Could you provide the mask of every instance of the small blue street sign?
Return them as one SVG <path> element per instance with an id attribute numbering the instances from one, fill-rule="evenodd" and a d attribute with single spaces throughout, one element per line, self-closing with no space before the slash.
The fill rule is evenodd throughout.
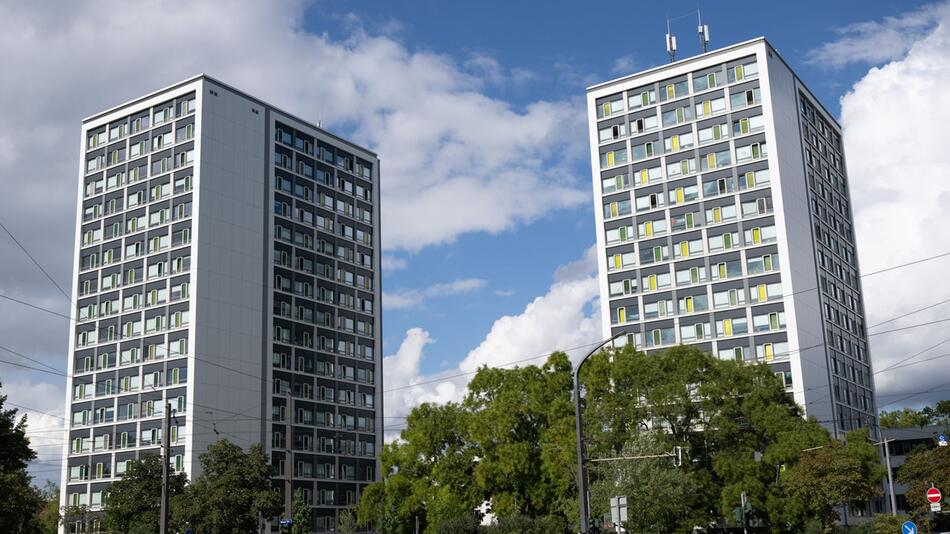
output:
<path id="1" fill-rule="evenodd" d="M 186 529 L 185 534 L 193 534 L 192 530 L 189 528 L 190 529 Z"/>
<path id="2" fill-rule="evenodd" d="M 939 447 L 940 446 L 946 446 L 948 445 L 947 436 L 944 434 L 940 434 L 937 439 Z"/>
<path id="3" fill-rule="evenodd" d="M 902 526 L 901 534 L 917 534 L 918 532 L 917 525 L 911 521 L 906 521 Z"/>
<path id="4" fill-rule="evenodd" d="M 290 526 L 294 523 L 292 519 L 281 519 L 280 521 L 280 525 L 283 526 Z M 916 532 L 916 528 L 914 532 L 915 534 Z"/>

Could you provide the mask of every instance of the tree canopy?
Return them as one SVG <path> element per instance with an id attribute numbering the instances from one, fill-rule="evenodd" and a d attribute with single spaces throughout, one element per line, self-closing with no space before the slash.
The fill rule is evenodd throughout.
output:
<path id="1" fill-rule="evenodd" d="M 188 525 L 196 532 L 215 534 L 257 531 L 261 518 L 269 518 L 280 514 L 283 502 L 280 494 L 272 485 L 273 467 L 268 464 L 263 448 L 257 443 L 247 451 L 224 438 L 210 445 L 199 457 L 203 472 L 173 501 L 172 511 L 174 523 L 180 526 Z"/>
<path id="2" fill-rule="evenodd" d="M 628 347 L 606 350 L 590 358 L 581 372 L 584 433 L 587 459 L 658 454 L 682 447 L 684 464 L 676 468 L 668 458 L 589 465 L 594 517 L 606 515 L 609 495 L 637 495 L 638 528 L 656 527 L 660 531 L 685 532 L 731 517 L 744 492 L 753 508 L 749 515 L 756 526 L 776 532 L 800 532 L 806 522 L 840 501 L 839 495 L 825 494 L 820 503 L 788 489 L 786 481 L 809 448 L 832 445 L 830 434 L 815 421 L 806 419 L 768 365 L 719 360 L 692 347 L 682 346 L 648 355 Z M 425 533 L 445 532 L 445 525 L 479 519 L 483 503 L 498 521 L 543 520 L 550 533 L 577 529 L 577 492 L 572 367 L 565 353 L 554 353 L 544 365 L 510 369 L 479 369 L 461 403 L 425 404 L 413 410 L 399 439 L 382 450 L 384 480 L 367 486 L 357 510 L 360 523 L 385 533 L 413 533 L 417 517 Z M 878 473 L 869 467 L 867 449 L 850 443 L 830 448 L 839 464 L 856 469 L 855 481 L 876 485 Z M 839 469 L 826 469 L 818 476 L 825 485 L 841 474 Z"/>
<path id="3" fill-rule="evenodd" d="M 911 512 L 919 518 L 929 514 L 930 506 L 925 496 L 927 491 L 932 485 L 940 489 L 944 494 L 944 506 L 946 506 L 946 496 L 950 489 L 950 447 L 923 447 L 911 453 L 897 471 L 897 482 L 907 485 L 906 497 Z M 943 517 L 946 514 L 938 514 L 937 518 L 942 527 L 950 527 L 950 521 Z"/>
<path id="4" fill-rule="evenodd" d="M 36 453 L 30 446 L 30 441 L 26 434 L 27 424 L 27 417 L 18 415 L 18 409 L 5 407 L 7 395 L 0 395 L 0 530 L 7 532 L 33 532 L 36 512 L 43 504 L 39 491 L 32 486 L 32 479 L 26 471 L 28 463 L 36 457 Z"/>
<path id="5" fill-rule="evenodd" d="M 120 479 L 112 483 L 109 488 L 109 495 L 106 501 L 104 523 L 108 530 L 130 534 L 151 534 L 159 532 L 162 474 L 162 459 L 157 455 L 151 454 L 129 462 L 125 472 Z M 187 479 L 183 473 L 169 475 L 169 494 L 170 498 L 183 493 Z"/>
<path id="6" fill-rule="evenodd" d="M 935 425 L 941 425 L 945 427 L 950 427 L 950 400 L 942 400 L 937 402 L 934 406 L 926 406 L 919 410 L 911 408 L 905 408 L 889 412 L 883 410 L 879 416 L 879 423 L 882 429 L 921 427 Z"/>

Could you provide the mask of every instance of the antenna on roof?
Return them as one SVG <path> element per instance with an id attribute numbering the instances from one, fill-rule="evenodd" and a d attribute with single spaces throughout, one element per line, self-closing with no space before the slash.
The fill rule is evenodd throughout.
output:
<path id="1" fill-rule="evenodd" d="M 666 47 L 671 63 L 675 61 L 676 47 L 677 49 L 676 41 L 676 37 L 670 33 L 670 21 L 668 17 L 667 20 Z"/>
<path id="2" fill-rule="evenodd" d="M 698 32 L 703 52 L 705 54 L 708 50 L 709 36 L 709 32 L 708 25 L 704 25 L 701 20 L 701 15 L 699 10 L 697 8 L 698 24 Z"/>

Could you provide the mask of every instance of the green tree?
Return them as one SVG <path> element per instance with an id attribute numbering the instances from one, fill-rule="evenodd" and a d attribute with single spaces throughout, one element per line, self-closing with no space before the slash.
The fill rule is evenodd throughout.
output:
<path id="1" fill-rule="evenodd" d="M 467 415 L 459 404 L 450 403 L 443 405 L 423 404 L 413 410 L 407 419 L 407 428 L 403 430 L 398 441 L 386 445 L 380 453 L 384 476 L 382 481 L 368 485 L 362 493 L 356 513 L 359 524 L 384 533 L 408 534 L 414 532 L 416 519 L 427 532 L 433 532 L 437 525 L 450 518 L 469 514 L 485 499 L 474 480 L 475 456 L 467 435 Z"/>
<path id="2" fill-rule="evenodd" d="M 338 530 L 343 534 L 356 534 L 358 525 L 355 514 L 352 510 L 346 509 L 340 512 L 338 522 Z"/>
<path id="3" fill-rule="evenodd" d="M 931 424 L 931 416 L 925 411 L 931 409 L 928 407 L 921 411 L 910 408 L 906 408 L 890 412 L 882 411 L 879 417 L 879 423 L 882 429 L 887 429 L 917 427 L 923 427 Z"/>
<path id="4" fill-rule="evenodd" d="M 945 493 L 950 491 L 950 447 L 932 447 L 919 449 L 911 453 L 897 471 L 897 481 L 908 486 L 906 496 L 912 512 L 919 516 L 929 513 L 929 501 L 925 500 L 926 491 L 933 485 Z"/>
<path id="5" fill-rule="evenodd" d="M 873 519 L 872 526 L 872 534 L 893 534 L 899 532 L 901 532 L 902 524 L 909 519 L 907 516 L 902 515 L 876 514 Z"/>
<path id="6" fill-rule="evenodd" d="M 660 432 L 648 431 L 633 437 L 620 452 L 620 457 L 630 458 L 634 457 L 655 456 L 650 458 L 619 460 L 595 464 L 590 468 L 596 479 L 591 491 L 594 517 L 609 513 L 608 504 L 612 496 L 627 496 L 628 521 L 623 526 L 635 532 L 675 532 L 681 518 L 689 514 L 690 495 L 698 490 L 698 481 L 682 466 L 675 466 L 672 458 L 658 456 L 672 452 L 673 446 L 669 444 L 668 436 Z"/>
<path id="7" fill-rule="evenodd" d="M 246 452 L 239 446 L 223 438 L 210 446 L 199 457 L 203 472 L 173 501 L 172 512 L 175 523 L 181 525 L 187 523 L 194 531 L 215 534 L 257 531 L 260 519 L 279 515 L 283 502 L 279 492 L 272 485 L 273 468 L 268 463 L 263 448 L 257 443 Z"/>
<path id="8" fill-rule="evenodd" d="M 151 454 L 129 462 L 125 473 L 109 487 L 109 494 L 105 502 L 104 524 L 109 530 L 131 534 L 149 534 L 158 532 L 160 515 L 162 459 L 158 455 Z M 169 496 L 173 497 L 183 493 L 187 479 L 183 473 L 169 475 Z"/>
<path id="9" fill-rule="evenodd" d="M 880 492 L 879 482 L 884 475 L 877 448 L 869 441 L 866 429 L 848 432 L 844 442 L 833 441 L 820 448 L 805 452 L 800 462 L 788 471 L 783 478 L 788 493 L 794 498 L 799 512 L 818 519 L 824 533 L 831 533 L 839 516 L 835 508 L 848 504 L 866 502 Z"/>
<path id="10" fill-rule="evenodd" d="M 627 346 L 621 349 L 605 351 L 592 357 L 583 370 L 585 434 L 589 458 L 618 456 L 621 450 L 617 448 L 619 442 L 629 443 L 648 428 L 662 428 L 668 451 L 677 446 L 683 447 L 684 461 L 682 471 L 691 477 L 693 490 L 682 502 L 684 509 L 675 530 L 690 531 L 695 526 L 706 526 L 721 516 L 730 517 L 744 491 L 753 507 L 752 517 L 764 527 L 775 530 L 787 527 L 787 519 L 775 511 L 782 510 L 785 496 L 777 484 L 777 471 L 796 462 L 802 449 L 825 443 L 830 439 L 827 432 L 817 423 L 803 419 L 800 411 L 768 365 L 719 360 L 692 347 L 681 346 L 647 355 Z"/>
<path id="11" fill-rule="evenodd" d="M 60 519 L 63 525 L 80 525 L 81 531 L 86 532 L 91 531 L 92 521 L 95 516 L 90 511 L 87 505 L 68 505 L 61 508 Z M 157 522 L 153 531 L 127 531 L 130 532 L 149 532 L 158 531 Z"/>
<path id="12" fill-rule="evenodd" d="M 27 416 L 18 417 L 16 409 L 4 409 L 7 395 L 0 395 L 0 526 L 11 532 L 25 532 L 31 525 L 36 511 L 41 505 L 40 498 L 32 486 L 30 477 L 26 471 L 27 464 L 37 456 L 31 448 L 29 439 L 26 435 L 27 423 Z"/>
<path id="13" fill-rule="evenodd" d="M 312 532 L 311 523 L 311 505 L 304 497 L 303 490 L 298 488 L 294 493 L 291 506 L 292 516 L 291 534 L 309 534 Z"/>
<path id="14" fill-rule="evenodd" d="M 941 425 L 945 427 L 950 427 L 950 400 L 941 400 L 933 407 L 927 406 L 920 412 L 929 418 L 929 424 Z"/>
<path id="15" fill-rule="evenodd" d="M 571 363 L 564 353 L 553 353 L 541 368 L 533 366 L 514 369 L 480 369 L 469 385 L 469 392 L 462 404 L 468 412 L 468 433 L 475 454 L 479 459 L 475 468 L 475 478 L 486 499 L 491 501 L 491 512 L 498 518 L 520 515 L 535 518 L 550 516 L 573 521 L 577 507 L 575 477 L 576 459 L 573 403 L 571 399 L 573 384 Z"/>
<path id="16" fill-rule="evenodd" d="M 589 467 L 595 514 L 606 509 L 607 498 L 634 477 L 647 478 L 652 494 L 643 498 L 642 526 L 651 524 L 667 532 L 686 532 L 730 518 L 743 492 L 750 498 L 752 520 L 760 529 L 772 532 L 803 532 L 808 521 L 841 500 L 839 495 L 827 493 L 815 496 L 789 490 L 781 473 L 790 471 L 809 454 L 802 450 L 832 444 L 831 436 L 817 421 L 807 420 L 769 364 L 721 360 L 692 347 L 681 346 L 646 355 L 630 345 L 592 355 L 581 374 L 584 433 L 587 459 L 614 457 L 634 451 L 683 449 L 683 465 L 671 473 L 653 464 Z M 510 369 L 479 369 L 461 404 L 423 405 L 412 411 L 398 440 L 385 446 L 381 454 L 383 479 L 365 488 L 357 512 L 360 524 L 386 534 L 412 534 L 417 520 L 426 534 L 466 529 L 459 518 L 477 518 L 476 509 L 486 501 L 500 525 L 527 520 L 576 529 L 577 493 L 572 367 L 564 353 L 554 353 L 544 365 Z M 871 465 L 877 466 L 876 453 L 868 456 L 855 437 L 845 446 L 855 459 L 856 477 L 877 482 Z M 681 495 L 676 512 L 663 515 L 661 495 Z M 635 471 L 621 477 L 622 470 Z M 649 429 L 663 430 L 651 435 Z"/>
<path id="17" fill-rule="evenodd" d="M 59 487 L 51 481 L 47 481 L 43 488 L 36 488 L 36 492 L 39 497 L 41 505 L 36 511 L 35 519 L 36 529 L 39 534 L 56 534 L 61 520 L 59 502 L 60 494 Z"/>

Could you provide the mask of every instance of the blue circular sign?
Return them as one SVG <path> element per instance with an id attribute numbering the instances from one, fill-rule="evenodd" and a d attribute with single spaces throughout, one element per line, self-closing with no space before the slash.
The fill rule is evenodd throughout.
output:
<path id="1" fill-rule="evenodd" d="M 902 526 L 901 534 L 917 534 L 918 530 L 917 525 L 911 521 L 906 521 Z"/>

